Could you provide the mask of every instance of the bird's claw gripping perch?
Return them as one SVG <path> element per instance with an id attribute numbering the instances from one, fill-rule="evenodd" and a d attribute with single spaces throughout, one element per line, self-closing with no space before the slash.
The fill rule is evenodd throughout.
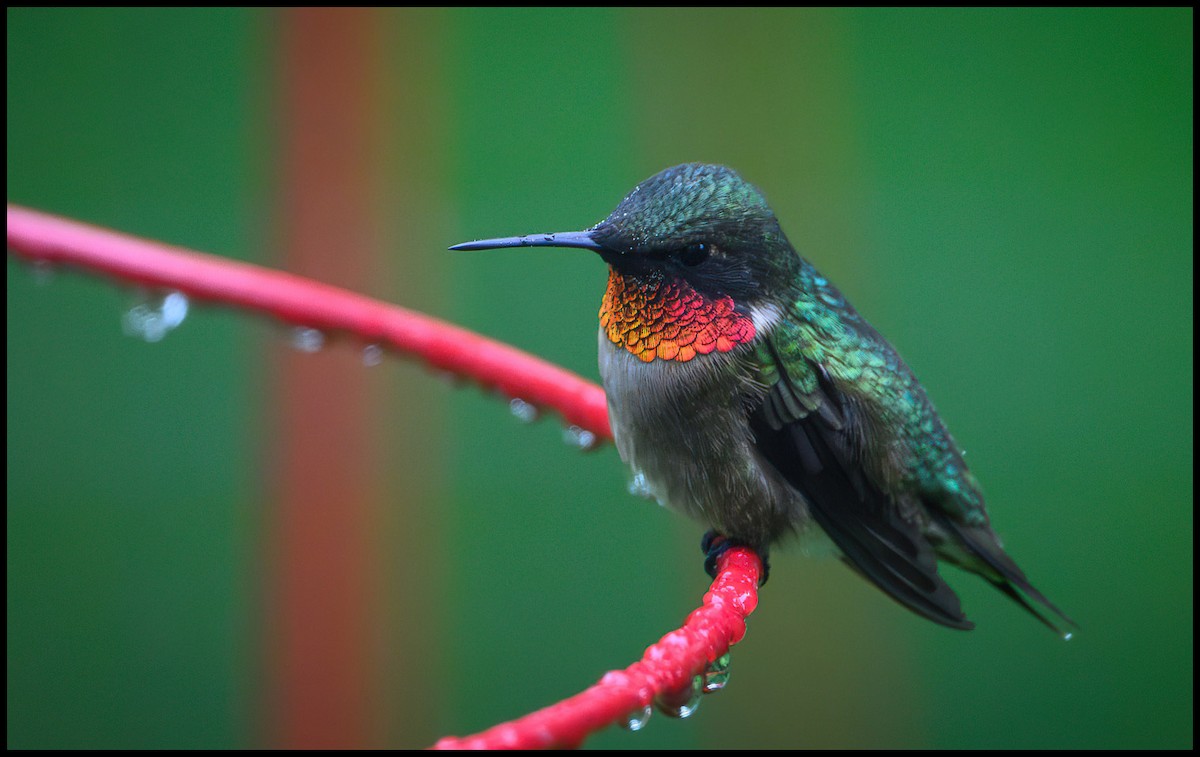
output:
<path id="1" fill-rule="evenodd" d="M 709 576 L 715 579 L 718 571 L 718 561 L 721 555 L 733 547 L 742 546 L 752 549 L 750 545 L 719 533 L 715 530 L 708 530 L 701 539 L 701 549 L 705 556 L 704 569 Z M 762 562 L 762 575 L 759 581 L 759 587 L 765 585 L 769 576 L 769 564 L 765 555 L 755 550 Z"/>

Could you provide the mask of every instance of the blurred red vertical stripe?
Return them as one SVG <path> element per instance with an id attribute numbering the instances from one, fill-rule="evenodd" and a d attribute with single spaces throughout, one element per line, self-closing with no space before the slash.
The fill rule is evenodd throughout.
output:
<path id="1" fill-rule="evenodd" d="M 287 748 L 360 748 L 378 745 L 377 633 L 379 558 L 372 536 L 377 531 L 379 483 L 372 480 L 371 401 L 366 370 L 342 351 L 326 350 L 313 354 L 289 350 L 280 354 L 269 393 L 274 402 L 275 509 L 266 531 L 272 564 L 267 642 L 269 746 Z M 282 268 L 326 282 L 369 293 L 381 222 L 372 216 L 379 161 L 373 159 L 381 106 L 381 10 L 295 9 L 280 11 L 275 124 L 278 138 L 276 227 Z"/>

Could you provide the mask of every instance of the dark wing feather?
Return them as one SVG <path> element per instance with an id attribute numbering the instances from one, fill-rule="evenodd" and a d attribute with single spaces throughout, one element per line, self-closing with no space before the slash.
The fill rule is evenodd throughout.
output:
<path id="1" fill-rule="evenodd" d="M 806 500 L 813 518 L 842 552 L 847 563 L 906 607 L 935 622 L 958 629 L 974 628 L 962 612 L 958 598 L 937 573 L 937 557 L 917 524 L 904 520 L 891 496 L 867 477 L 858 461 L 862 451 L 855 448 L 854 440 L 861 437 L 861 422 L 852 406 L 819 366 L 803 360 L 787 363 L 771 348 L 768 355 L 774 361 L 773 382 L 759 407 L 751 413 L 750 420 L 758 450 Z"/>

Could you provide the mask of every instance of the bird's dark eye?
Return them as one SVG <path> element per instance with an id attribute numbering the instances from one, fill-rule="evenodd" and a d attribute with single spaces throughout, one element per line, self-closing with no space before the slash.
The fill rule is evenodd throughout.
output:
<path id="1" fill-rule="evenodd" d="M 692 267 L 696 266 L 707 260 L 710 254 L 710 249 L 708 245 L 703 243 L 696 243 L 689 246 L 680 251 L 679 256 L 680 262 L 687 266 Z"/>

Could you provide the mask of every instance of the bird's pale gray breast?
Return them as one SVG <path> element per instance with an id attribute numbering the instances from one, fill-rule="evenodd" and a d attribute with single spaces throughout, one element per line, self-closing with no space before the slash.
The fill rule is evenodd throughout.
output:
<path id="1" fill-rule="evenodd" d="M 801 528 L 807 523 L 807 511 L 801 496 L 756 452 L 746 414 L 764 391 L 751 380 L 743 361 L 750 346 L 728 353 L 701 354 L 686 362 L 656 359 L 645 363 L 621 346 L 613 344 L 601 328 L 599 335 L 599 369 L 607 396 L 611 425 L 620 455 L 662 505 L 679 510 L 732 537 L 764 546 L 785 531 Z"/>

